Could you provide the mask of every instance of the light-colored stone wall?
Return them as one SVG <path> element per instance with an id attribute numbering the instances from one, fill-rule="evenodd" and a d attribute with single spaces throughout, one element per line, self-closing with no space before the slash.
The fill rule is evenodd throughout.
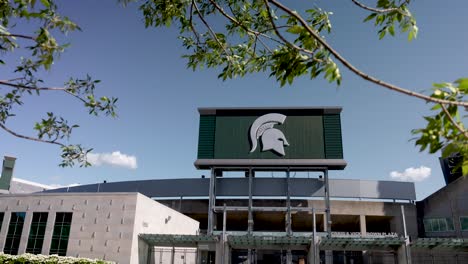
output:
<path id="1" fill-rule="evenodd" d="M 94 258 L 112 260 L 121 263 L 129 263 L 134 229 L 134 221 L 136 209 L 137 193 L 62 193 L 58 194 L 0 195 L 0 212 L 4 212 L 5 216 L 0 234 L 0 252 L 4 245 L 11 212 L 26 212 L 26 218 L 23 228 L 19 250 L 19 254 L 25 253 L 33 212 L 49 212 L 42 254 L 49 254 L 56 212 L 69 212 L 73 214 L 67 252 L 67 256 Z"/>
<path id="2" fill-rule="evenodd" d="M 168 207 L 154 201 L 144 195 L 138 194 L 137 199 L 136 217 L 135 218 L 134 226 L 131 263 L 147 263 L 146 254 L 147 256 L 148 249 L 146 245 L 140 241 L 138 235 L 143 233 L 160 234 L 197 234 L 199 227 L 199 222 L 192 219 Z M 176 254 L 176 259 L 181 259 L 180 248 Z M 167 259 L 172 254 L 164 254 L 164 260 L 168 261 L 171 259 Z M 189 257 L 195 257 L 195 254 L 189 254 Z"/>

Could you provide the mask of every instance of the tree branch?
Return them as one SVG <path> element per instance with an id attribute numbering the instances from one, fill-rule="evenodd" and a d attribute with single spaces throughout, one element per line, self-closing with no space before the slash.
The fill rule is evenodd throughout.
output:
<path id="1" fill-rule="evenodd" d="M 281 43 L 281 42 L 274 38 L 268 35 L 261 32 L 256 31 L 249 28 L 243 25 L 236 19 L 231 16 L 225 12 L 223 8 L 217 4 L 214 0 L 209 0 L 215 7 L 220 13 L 232 22 L 242 28 L 246 31 L 257 36 L 261 36 L 273 41 L 278 42 L 276 43 Z M 270 50 L 270 48 L 266 46 L 265 48 L 269 50 Z M 265 45 L 261 40 L 261 42 L 265 47 Z"/>
<path id="2" fill-rule="evenodd" d="M 380 9 L 367 6 L 361 3 L 356 0 L 351 0 L 353 3 L 362 8 L 366 10 L 371 11 L 377 13 L 386 13 L 395 11 L 400 13 L 403 15 L 408 16 L 408 14 L 404 12 L 403 12 L 398 8 L 394 8 Z M 401 5 L 408 3 L 408 0 L 407 0 Z"/>
<path id="3" fill-rule="evenodd" d="M 268 3 L 268 0 L 264 0 L 264 2 L 266 6 L 268 14 L 268 16 L 276 34 L 282 41 L 288 45 L 289 45 L 295 49 L 311 55 L 311 59 L 319 62 L 323 62 L 320 60 L 318 60 L 314 58 L 314 52 L 307 49 L 302 48 L 289 41 L 280 33 L 278 28 L 275 23 L 271 13 L 271 9 Z"/>
<path id="4" fill-rule="evenodd" d="M 88 103 L 83 98 L 79 96 L 74 93 L 70 92 L 67 88 L 59 87 L 32 87 L 20 84 L 14 84 L 4 80 L 0 80 L 0 85 L 3 85 L 8 86 L 13 88 L 29 90 L 38 91 L 62 91 L 70 95 L 83 102 L 84 103 Z"/>
<path id="5" fill-rule="evenodd" d="M 396 92 L 404 94 L 424 100 L 428 102 L 432 102 L 442 104 L 454 105 L 458 105 L 468 107 L 468 102 L 458 101 L 452 101 L 441 99 L 435 98 L 403 88 L 383 81 L 367 74 L 361 71 L 349 62 L 334 49 L 323 39 L 319 36 L 317 32 L 309 26 L 305 20 L 297 13 L 280 3 L 275 0 L 263 0 L 270 2 L 282 10 L 286 13 L 298 20 L 315 39 L 322 45 L 339 61 L 347 68 L 362 78 L 378 85 L 389 89 Z"/>
<path id="6" fill-rule="evenodd" d="M 464 136 L 468 138 L 468 131 L 465 130 L 459 123 L 455 121 L 447 109 L 443 104 L 440 104 L 443 111 L 449 120 Z"/>
<path id="7" fill-rule="evenodd" d="M 0 128 L 1 128 L 10 134 L 19 138 L 35 141 L 45 143 L 53 144 L 58 145 L 62 147 L 66 146 L 65 145 L 61 143 L 53 141 L 40 139 L 38 138 L 31 137 L 22 135 L 15 132 L 6 127 L 4 124 L 0 122 Z"/>
<path id="8" fill-rule="evenodd" d="M 193 5 L 195 8 L 200 19 L 207 28 L 210 33 L 217 43 L 223 50 L 227 56 L 231 55 L 229 53 L 224 46 L 219 40 L 213 30 L 204 18 L 201 13 L 195 1 L 192 1 Z"/>
<path id="9" fill-rule="evenodd" d="M 2 34 L 4 33 L 0 34 L 0 37 L 13 37 L 27 39 L 31 40 L 36 41 L 36 38 L 31 36 L 19 34 Z"/>
<path id="10" fill-rule="evenodd" d="M 66 89 L 67 88 L 59 87 L 33 87 L 20 84 L 16 84 L 12 83 L 7 80 L 0 80 L 0 85 L 1 85 L 7 86 L 19 89 L 31 90 L 36 91 L 41 91 L 45 90 L 52 91 L 65 91 Z"/>

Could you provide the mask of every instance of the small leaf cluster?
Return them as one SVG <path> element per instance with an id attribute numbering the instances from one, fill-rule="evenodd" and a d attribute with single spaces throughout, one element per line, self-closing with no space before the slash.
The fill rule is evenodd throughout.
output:
<path id="1" fill-rule="evenodd" d="M 65 145 L 61 147 L 62 152 L 61 155 L 62 160 L 60 164 L 58 165 L 61 167 L 72 167 L 77 163 L 78 163 L 80 167 L 88 167 L 92 165 L 87 159 L 87 154 L 91 152 L 94 149 L 86 148 L 82 147 L 79 143 L 74 145 L 69 145 L 65 146 Z"/>
<path id="2" fill-rule="evenodd" d="M 87 166 L 91 165 L 86 161 L 86 155 L 91 149 L 85 148 L 78 144 L 74 145 L 67 143 L 74 128 L 79 128 L 76 124 L 72 125 L 64 118 L 52 112 L 47 112 L 47 117 L 35 123 L 33 129 L 38 133 L 36 137 L 27 136 L 16 132 L 7 126 L 8 119 L 14 117 L 17 110 L 25 102 L 24 97 L 33 95 L 38 96 L 47 96 L 43 91 L 61 93 L 65 96 L 70 96 L 76 99 L 87 109 L 89 114 L 94 115 L 104 114 L 115 118 L 117 97 L 97 96 L 95 90 L 100 81 L 92 78 L 88 75 L 84 78 L 71 77 L 62 87 L 54 87 L 48 84 L 40 77 L 43 72 L 50 70 L 54 62 L 69 45 L 68 43 L 59 43 L 58 39 L 63 39 L 69 32 L 80 30 L 79 26 L 68 18 L 58 13 L 58 8 L 54 0 L 0 0 L 0 50 L 5 54 L 21 49 L 26 56 L 7 62 L 0 58 L 0 64 L 13 66 L 14 70 L 10 75 L 5 71 L 0 71 L 0 87 L 5 89 L 0 90 L 0 124 L 3 129 L 13 135 L 25 139 L 55 144 L 61 146 L 63 162 L 59 166 L 70 166 L 77 163 L 81 166 Z M 17 25 L 28 22 L 34 28 L 29 32 L 24 32 Z"/>
<path id="3" fill-rule="evenodd" d="M 140 5 L 147 27 L 177 26 L 180 32 L 180 38 L 188 53 L 183 56 L 187 59 L 187 67 L 195 70 L 201 68 L 221 68 L 218 78 L 224 80 L 239 77 L 258 72 L 268 72 L 270 76 L 275 77 L 281 86 L 292 83 L 296 78 L 306 75 L 313 79 L 322 74 L 326 80 L 340 84 L 341 75 L 337 65 L 332 59 L 329 52 L 325 50 L 322 46 L 299 21 L 286 13 L 276 14 L 277 10 L 270 8 L 264 1 L 232 0 L 217 1 L 207 0 L 198 1 L 178 0 L 165 1 L 161 0 L 149 0 Z M 310 28 L 319 33 L 330 33 L 332 28 L 329 16 L 332 14 L 317 7 L 305 11 L 306 20 Z"/>
<path id="4" fill-rule="evenodd" d="M 461 163 L 457 165 L 461 167 L 464 175 L 468 174 L 468 132 L 466 129 L 465 123 L 468 116 L 466 114 L 468 109 L 456 105 L 437 104 L 432 107 L 432 110 L 435 114 L 423 117 L 427 123 L 425 128 L 415 129 L 411 132 L 419 137 L 415 139 L 415 144 L 420 147 L 420 151 L 428 150 L 432 154 L 442 149 L 442 157 L 447 157 L 459 154 L 462 158 Z M 437 83 L 433 84 L 431 97 L 453 101 L 465 101 L 468 94 L 468 78 L 461 78 L 452 83 Z"/>
<path id="5" fill-rule="evenodd" d="M 384 10 L 392 10 L 385 12 L 374 12 L 365 18 L 364 21 L 365 22 L 374 20 L 374 25 L 379 28 L 378 33 L 379 39 L 382 39 L 388 34 L 395 37 L 395 27 L 399 27 L 400 31 L 404 33 L 408 31 L 408 42 L 417 37 L 418 32 L 418 28 L 415 19 L 407 7 L 411 0 L 377 0 L 377 8 Z"/>

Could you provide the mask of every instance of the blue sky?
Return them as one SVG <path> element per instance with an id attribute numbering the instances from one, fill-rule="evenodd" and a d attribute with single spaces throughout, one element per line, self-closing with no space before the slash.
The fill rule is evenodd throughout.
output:
<path id="1" fill-rule="evenodd" d="M 0 131 L 0 154 L 17 156 L 16 177 L 46 184 L 65 184 L 164 178 L 198 177 L 206 172 L 196 170 L 193 165 L 196 158 L 198 127 L 198 107 L 284 106 L 343 106 L 342 121 L 344 154 L 349 166 L 343 171 L 331 171 L 330 176 L 334 178 L 389 180 L 391 171 L 403 172 L 407 168 L 424 166 L 431 169 L 431 175 L 423 181 L 416 183 L 417 197 L 421 199 L 444 185 L 437 154 L 420 153 L 414 144 L 410 130 L 424 126 L 422 116 L 429 113 L 428 106 L 422 101 L 392 92 L 362 80 L 341 66 L 343 81 L 340 87 L 321 80 L 298 79 L 291 86 L 279 87 L 275 80 L 262 73 L 224 82 L 216 78 L 218 70 L 202 70 L 194 72 L 186 68 L 186 61 L 180 56 L 185 52 L 177 38 L 177 30 L 173 28 L 144 28 L 142 17 L 134 4 L 124 9 L 114 1 L 58 1 L 63 13 L 79 24 L 83 31 L 70 34 L 68 40 L 72 45 L 43 78 L 51 85 L 60 85 L 71 76 L 79 76 L 87 73 L 102 81 L 97 94 L 119 97 L 118 118 L 91 117 L 77 100 L 48 92 L 47 96 L 26 98 L 25 104 L 8 123 L 11 128 L 26 134 L 32 134 L 33 123 L 43 117 L 47 111 L 58 111 L 72 123 L 80 124 L 70 141 L 93 147 L 96 153 L 119 152 L 136 158 L 137 168 L 101 165 L 90 168 L 58 168 L 60 151 L 57 147 L 18 139 Z M 430 87 L 433 82 L 451 81 L 466 76 L 468 52 L 466 45 L 468 38 L 466 15 L 468 4 L 465 0 L 455 0 L 442 4 L 438 1 L 416 1 L 410 6 L 418 22 L 420 33 L 417 39 L 409 44 L 404 34 L 379 40 L 373 25 L 361 23 L 367 13 L 354 6 L 350 0 L 336 1 L 313 1 L 299 4 L 316 4 L 332 12 L 333 32 L 327 39 L 344 56 L 359 68 L 379 78 L 416 91 L 421 91 Z"/>

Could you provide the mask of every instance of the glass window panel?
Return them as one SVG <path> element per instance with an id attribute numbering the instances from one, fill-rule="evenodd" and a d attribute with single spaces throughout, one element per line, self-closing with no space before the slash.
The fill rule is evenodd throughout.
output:
<path id="1" fill-rule="evenodd" d="M 453 231 L 454 229 L 453 219 L 451 218 L 446 218 L 445 221 L 446 219 L 447 226 L 447 230 L 449 231 Z"/>
<path id="2" fill-rule="evenodd" d="M 446 219 L 442 218 L 440 219 L 438 219 L 440 230 L 441 231 L 447 231 L 448 229 Z"/>
<path id="3" fill-rule="evenodd" d="M 4 247 L 4 253 L 15 255 L 18 253 L 19 246 L 21 239 L 21 235 L 24 223 L 25 216 L 25 212 L 12 212 Z"/>
<path id="4" fill-rule="evenodd" d="M 461 230 L 464 231 L 468 231 L 468 217 L 460 217 Z"/>
<path id="5" fill-rule="evenodd" d="M 3 222 L 4 217 L 4 213 L 2 212 L 0 212 L 0 230 Z"/>
<path id="6" fill-rule="evenodd" d="M 41 228 L 46 226 L 47 222 L 48 214 L 47 212 L 37 212 L 33 213 L 33 219 L 28 240 L 28 245 L 26 249 L 26 253 L 38 254 L 41 253 L 43 245 L 43 239 L 45 232 L 45 228 Z"/>
<path id="7" fill-rule="evenodd" d="M 57 254 L 62 256 L 66 255 L 66 253 L 68 242 L 70 230 L 72 219 L 72 213 L 64 213 L 60 212 L 56 214 L 56 220 L 54 226 L 53 237 L 49 254 Z"/>

